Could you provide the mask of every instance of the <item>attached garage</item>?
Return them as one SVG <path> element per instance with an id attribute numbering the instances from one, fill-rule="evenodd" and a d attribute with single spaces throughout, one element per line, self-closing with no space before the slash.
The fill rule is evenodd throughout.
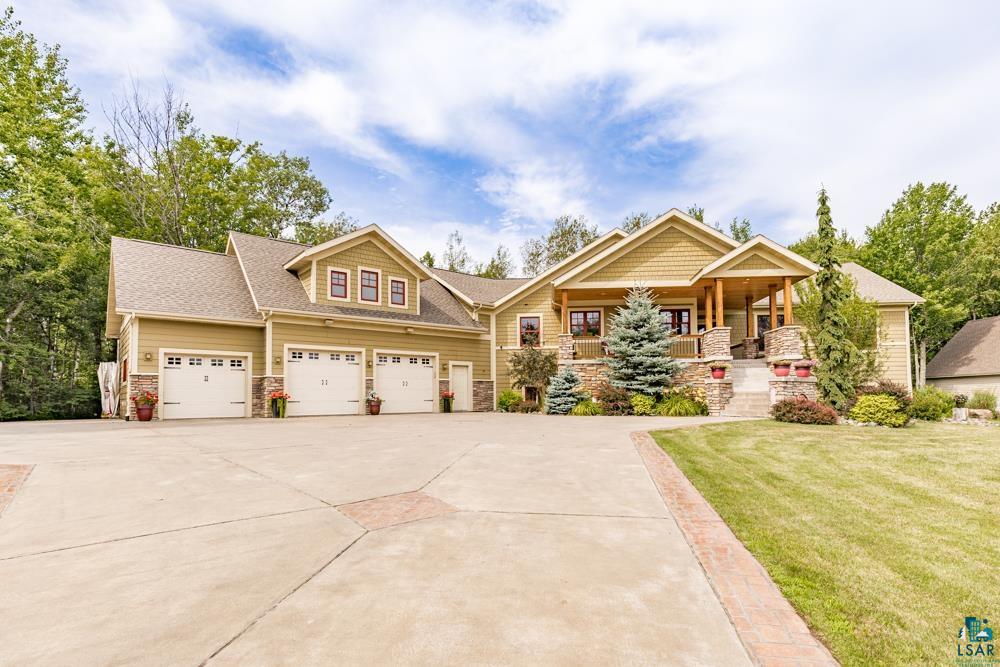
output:
<path id="1" fill-rule="evenodd" d="M 285 391 L 291 396 L 287 408 L 287 416 L 334 415 L 359 414 L 363 390 L 362 360 L 364 355 L 361 350 L 301 348 L 288 347 L 285 352 Z"/>
<path id="2" fill-rule="evenodd" d="M 161 419 L 248 417 L 250 402 L 250 355 L 237 355 L 208 352 L 174 352 L 164 351 L 160 375 L 161 407 Z"/>
<path id="3" fill-rule="evenodd" d="M 383 400 L 381 413 L 407 413 L 434 412 L 437 398 L 435 367 L 437 355 L 412 352 L 408 353 L 376 351 L 376 365 L 374 379 L 375 390 Z"/>

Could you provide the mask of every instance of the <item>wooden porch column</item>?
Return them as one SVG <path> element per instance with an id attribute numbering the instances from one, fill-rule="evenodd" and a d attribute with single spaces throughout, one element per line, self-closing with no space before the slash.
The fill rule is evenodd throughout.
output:
<path id="1" fill-rule="evenodd" d="M 566 334 L 570 333 L 569 328 L 568 297 L 568 289 L 561 289 L 561 317 L 562 333 Z"/>
<path id="2" fill-rule="evenodd" d="M 746 324 L 746 338 L 756 338 L 755 326 L 755 319 L 753 316 L 753 311 L 752 306 L 753 300 L 751 296 L 747 295 L 745 298 Z"/>
<path id="3" fill-rule="evenodd" d="M 716 277 L 715 282 L 715 307 L 716 311 L 715 324 L 718 327 L 724 326 L 724 307 L 723 284 L 722 279 Z"/>
<path id="4" fill-rule="evenodd" d="M 784 277 L 783 295 L 784 315 L 784 324 L 788 326 L 793 324 L 792 297 L 792 285 L 790 277 Z"/>
<path id="5" fill-rule="evenodd" d="M 772 330 L 777 328 L 777 302 L 776 298 L 777 286 L 773 284 L 768 286 L 769 292 L 768 301 L 769 299 L 769 310 L 770 324 L 769 328 Z"/>
<path id="6" fill-rule="evenodd" d="M 705 287 L 705 329 L 706 331 L 713 328 L 712 320 L 713 316 L 713 296 L 712 287 Z"/>

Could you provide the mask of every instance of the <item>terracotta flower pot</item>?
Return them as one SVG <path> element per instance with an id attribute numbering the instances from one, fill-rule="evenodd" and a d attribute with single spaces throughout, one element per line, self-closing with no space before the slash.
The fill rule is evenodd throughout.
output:
<path id="1" fill-rule="evenodd" d="M 138 420 L 144 422 L 151 421 L 153 414 L 154 406 L 150 405 L 136 405 L 136 416 Z"/>
<path id="2" fill-rule="evenodd" d="M 711 369 L 711 375 L 713 379 L 724 379 L 726 374 L 726 369 L 722 368 L 716 369 Z"/>
<path id="3" fill-rule="evenodd" d="M 774 374 L 779 377 L 785 377 L 789 376 L 790 372 L 790 365 L 786 364 L 782 365 L 774 365 Z"/>
<path id="4" fill-rule="evenodd" d="M 370 401 L 369 404 L 369 411 L 371 415 L 379 415 L 380 413 L 381 401 Z"/>
<path id="5" fill-rule="evenodd" d="M 797 377 L 811 377 L 811 368 L 807 367 L 795 367 L 795 373 Z"/>

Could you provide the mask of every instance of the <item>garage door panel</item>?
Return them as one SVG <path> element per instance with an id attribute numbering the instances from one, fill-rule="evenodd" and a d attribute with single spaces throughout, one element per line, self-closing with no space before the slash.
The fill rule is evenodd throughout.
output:
<path id="1" fill-rule="evenodd" d="M 428 355 L 386 354 L 378 354 L 375 381 L 376 391 L 383 400 L 381 411 L 385 413 L 400 413 L 433 412 L 436 398 L 436 383 L 434 358 Z"/>
<path id="2" fill-rule="evenodd" d="M 190 354 L 175 354 L 166 356 L 161 385 L 161 416 L 165 419 L 188 418 L 221 418 L 246 416 L 246 399 L 248 378 L 247 359 L 242 357 Z"/>
<path id="3" fill-rule="evenodd" d="M 357 352 L 298 349 L 292 348 L 287 352 L 285 379 L 285 391 L 291 396 L 287 410 L 288 416 L 358 414 L 360 402 L 361 372 L 360 356 Z"/>

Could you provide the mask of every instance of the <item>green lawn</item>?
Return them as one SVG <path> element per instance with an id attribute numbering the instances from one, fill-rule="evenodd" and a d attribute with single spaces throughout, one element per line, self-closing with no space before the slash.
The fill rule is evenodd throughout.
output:
<path id="1" fill-rule="evenodd" d="M 918 423 L 902 429 L 862 428 L 850 426 L 803 426 L 756 420 L 661 432 L 652 434 L 771 575 L 793 605 L 844 665 L 954 663 L 958 632 L 966 615 L 986 616 L 1000 636 L 1000 428 Z"/>

